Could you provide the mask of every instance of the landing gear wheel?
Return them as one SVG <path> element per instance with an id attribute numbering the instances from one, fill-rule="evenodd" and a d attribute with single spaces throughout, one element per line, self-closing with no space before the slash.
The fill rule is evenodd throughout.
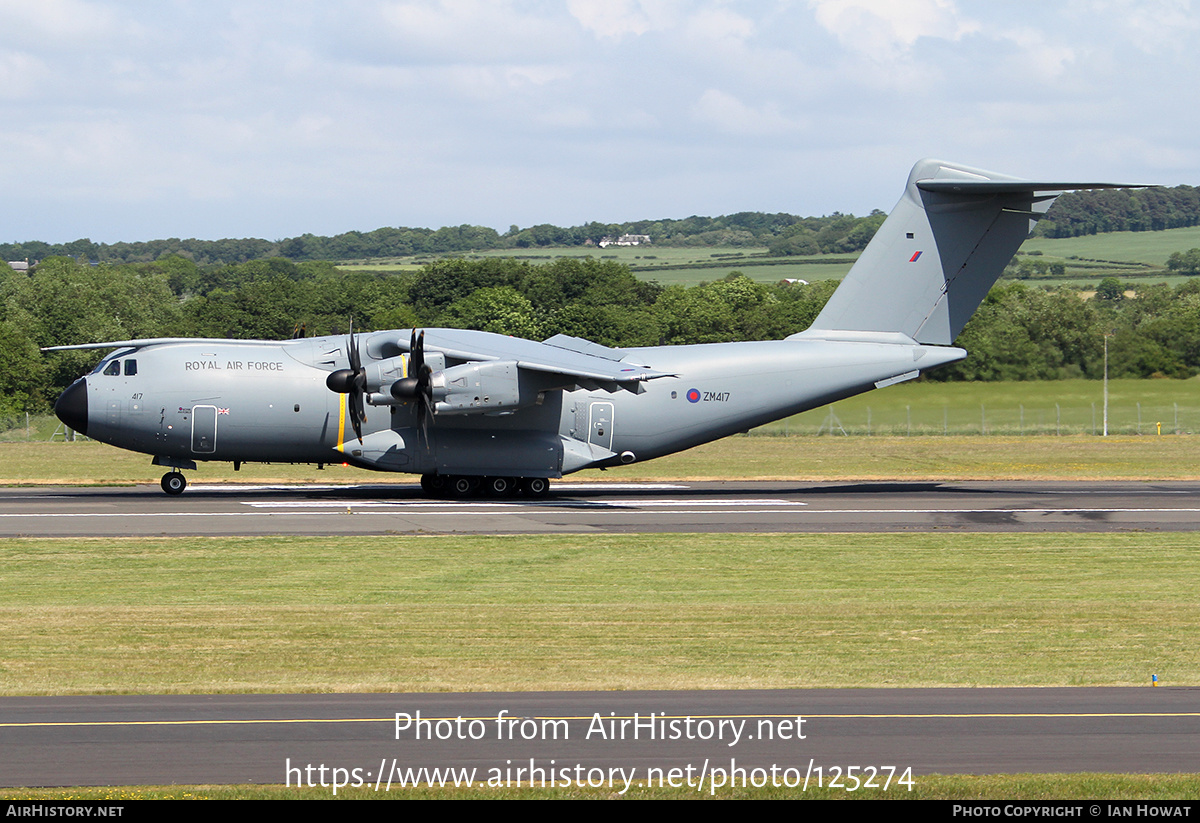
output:
<path id="1" fill-rule="evenodd" d="M 513 495 L 517 490 L 517 484 L 515 479 L 510 477 L 488 477 L 484 479 L 483 484 L 486 494 L 491 497 L 508 497 Z"/>
<path id="2" fill-rule="evenodd" d="M 186 488 L 187 484 L 185 476 L 178 471 L 174 471 L 164 474 L 160 482 L 162 490 L 169 495 L 181 495 Z"/>
<path id="3" fill-rule="evenodd" d="M 449 488 L 452 496 L 456 498 L 466 498 L 471 496 L 476 492 L 479 487 L 479 482 L 478 478 L 467 476 L 456 476 L 449 479 Z"/>
<path id="4" fill-rule="evenodd" d="M 437 498 L 445 495 L 447 488 L 447 479 L 443 476 L 431 473 L 422 475 L 421 480 L 421 486 L 423 491 L 427 496 Z"/>
<path id="5" fill-rule="evenodd" d="M 531 478 L 522 478 L 520 481 L 520 486 L 523 493 L 527 496 L 533 498 L 543 498 L 547 496 L 549 492 L 549 483 L 546 478 L 535 477 Z"/>

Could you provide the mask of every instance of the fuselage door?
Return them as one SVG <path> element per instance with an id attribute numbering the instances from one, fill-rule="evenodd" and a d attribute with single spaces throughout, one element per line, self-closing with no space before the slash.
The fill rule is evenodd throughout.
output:
<path id="1" fill-rule="evenodd" d="M 192 439 L 191 448 L 194 453 L 214 453 L 216 444 L 217 407 L 210 405 L 197 405 L 192 408 Z"/>
<path id="2" fill-rule="evenodd" d="M 605 401 L 595 401 L 590 403 L 589 416 L 588 442 L 595 445 L 611 451 L 613 432 L 614 403 Z"/>

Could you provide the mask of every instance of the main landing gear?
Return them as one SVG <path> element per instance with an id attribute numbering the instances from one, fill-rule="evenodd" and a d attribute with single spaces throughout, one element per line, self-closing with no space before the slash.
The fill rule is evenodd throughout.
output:
<path id="1" fill-rule="evenodd" d="M 545 498 L 549 492 L 549 481 L 541 477 L 525 478 L 496 476 L 491 477 L 424 474 L 421 479 L 421 486 L 427 496 L 441 498 L 455 498 L 460 499 L 478 496 L 484 496 L 497 498 L 514 497 L 520 494 L 530 498 Z"/>
<path id="2" fill-rule="evenodd" d="M 164 474 L 160 482 L 163 491 L 169 495 L 181 495 L 188 485 L 185 477 L 181 472 L 175 471 Z"/>

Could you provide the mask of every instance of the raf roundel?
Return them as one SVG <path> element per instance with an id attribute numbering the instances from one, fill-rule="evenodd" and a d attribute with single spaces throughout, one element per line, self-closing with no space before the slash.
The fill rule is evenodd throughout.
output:
<path id="1" fill-rule="evenodd" d="M 689 389 L 686 395 L 687 400 L 691 403 L 695 403 L 699 402 L 701 398 L 701 392 L 697 389 L 693 388 Z"/>

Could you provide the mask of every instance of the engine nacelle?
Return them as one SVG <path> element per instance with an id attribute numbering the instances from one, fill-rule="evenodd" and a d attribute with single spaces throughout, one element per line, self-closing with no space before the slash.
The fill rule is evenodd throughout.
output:
<path id="1" fill-rule="evenodd" d="M 432 377 L 432 390 L 436 414 L 454 414 L 513 409 L 536 402 L 538 392 L 531 387 L 522 393 L 521 370 L 515 361 L 484 361 L 467 363 L 434 373 Z"/>
<path id="2" fill-rule="evenodd" d="M 552 386 L 553 381 L 538 372 L 532 374 L 520 369 L 516 361 L 474 361 L 445 369 L 445 356 L 440 353 L 426 353 L 425 362 L 432 370 L 429 386 L 434 413 L 450 415 L 512 410 L 537 403 L 541 393 Z M 402 404 L 416 400 L 417 386 L 408 355 L 365 366 L 367 377 L 366 403 L 377 406 Z"/>
<path id="3" fill-rule="evenodd" d="M 410 401 L 412 397 L 397 397 L 389 389 L 400 380 L 413 378 L 410 355 L 405 354 L 372 363 L 367 363 L 364 368 L 367 375 L 367 387 L 366 402 L 373 406 L 394 405 Z M 445 368 L 445 355 L 439 352 L 426 352 L 425 361 L 435 373 Z"/>

